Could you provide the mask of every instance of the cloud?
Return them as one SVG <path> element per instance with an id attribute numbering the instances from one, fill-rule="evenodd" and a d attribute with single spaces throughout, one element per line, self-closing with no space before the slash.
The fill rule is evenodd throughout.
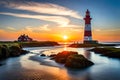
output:
<path id="1" fill-rule="evenodd" d="M 6 29 L 12 31 L 16 31 L 16 29 L 12 27 L 6 27 Z"/>
<path id="2" fill-rule="evenodd" d="M 70 31 L 78 32 L 82 32 L 84 30 L 82 29 L 78 29 L 70 28 Z"/>
<path id="3" fill-rule="evenodd" d="M 52 30 L 48 28 L 49 25 L 47 23 L 46 25 L 34 27 L 30 26 L 25 27 L 24 30 L 31 32 L 37 32 L 46 31 L 50 31 Z"/>
<path id="4" fill-rule="evenodd" d="M 60 16 L 49 16 L 37 15 L 23 14 L 14 13 L 0 12 L 0 14 L 12 16 L 16 17 L 25 18 L 37 19 L 47 21 L 54 22 L 62 26 L 67 26 L 65 25 L 69 24 L 70 20 L 67 18 Z"/>
<path id="5" fill-rule="evenodd" d="M 71 24 L 69 24 L 65 26 L 60 25 L 59 27 L 63 27 L 72 28 L 76 29 L 77 28 L 83 28 L 83 26 L 81 25 Z"/>
<path id="6" fill-rule="evenodd" d="M 65 16 L 69 16 L 74 18 L 83 19 L 83 17 L 82 16 L 78 14 L 79 13 L 75 11 L 62 6 L 50 3 L 44 3 L 30 2 L 25 1 L 27 2 L 23 1 L 25 2 L 14 2 L 10 1 L 12 2 L 9 1 L 5 2 L 7 1 L 3 1 L 1 2 L 0 3 L 1 4 L 2 4 L 7 7 L 10 8 L 20 10 L 30 11 L 33 12 L 46 14 L 57 15 Z"/>
<path id="7" fill-rule="evenodd" d="M 16 17 L 25 18 L 29 18 L 42 20 L 47 21 L 53 22 L 59 24 L 56 26 L 61 27 L 77 27 L 74 25 L 69 23 L 71 23 L 71 20 L 65 16 L 68 16 L 79 19 L 83 19 L 82 16 L 81 16 L 75 11 L 62 6 L 50 3 L 42 3 L 32 2 L 28 1 L 30 2 L 24 0 L 20 1 L 18 0 L 17 2 L 13 0 L 11 1 L 7 0 L 3 1 L 5 0 L 1 1 L 0 0 L 0 5 L 2 5 L 6 7 L 11 9 L 22 10 L 34 12 L 39 13 L 43 13 L 38 15 L 34 14 L 35 15 L 27 14 L 12 13 L 6 12 L 0 12 L 0 14 L 12 16 Z M 47 14 L 49 15 L 46 15 Z"/>
<path id="8" fill-rule="evenodd" d="M 95 29 L 95 31 L 99 31 L 98 32 L 102 30 L 100 29 Z"/>
<path id="9" fill-rule="evenodd" d="M 94 30 L 99 32 L 101 31 L 104 32 L 102 31 L 111 32 L 120 31 L 120 29 L 106 29 L 108 30 L 104 29 L 96 29 Z"/>

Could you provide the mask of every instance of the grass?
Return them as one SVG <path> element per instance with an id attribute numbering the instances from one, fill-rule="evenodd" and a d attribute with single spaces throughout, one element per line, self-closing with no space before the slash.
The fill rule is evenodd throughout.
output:
<path id="1" fill-rule="evenodd" d="M 95 51 L 93 52 L 103 55 L 101 56 L 105 56 L 113 58 L 120 58 L 120 48 L 108 47 L 101 48 L 97 47 L 89 51 Z"/>
<path id="2" fill-rule="evenodd" d="M 20 54 L 25 54 L 29 52 L 25 50 L 22 50 L 21 44 L 18 42 L 0 42 L 0 60 L 1 60 L 5 59 L 9 57 L 14 57 L 22 55 Z"/>
<path id="3" fill-rule="evenodd" d="M 36 42 L 38 41 L 30 42 L 16 42 L 18 41 L 14 42 L 9 42 L 11 41 L 7 42 L 0 42 L 0 45 L 5 45 L 9 47 L 12 46 L 16 46 L 29 47 L 36 47 L 49 46 L 53 46 L 60 45 L 56 42 L 52 41 L 42 41 Z"/>
<path id="4" fill-rule="evenodd" d="M 19 46 L 19 43 L 15 42 L 0 42 L 0 46 L 5 45 L 8 47 L 15 46 Z"/>
<path id="5" fill-rule="evenodd" d="M 108 47 L 112 46 L 116 46 L 116 44 L 101 44 L 97 43 L 99 44 L 72 44 L 68 46 L 71 47 L 79 48 L 86 47 L 107 47 L 110 46 Z"/>
<path id="6" fill-rule="evenodd" d="M 0 45 L 0 60 L 5 59 L 9 57 L 13 57 L 18 56 L 22 54 L 25 54 L 29 51 L 22 50 L 23 47 L 38 47 L 49 46 L 53 46 L 60 45 L 56 42 L 52 41 L 48 41 L 34 42 L 16 42 L 18 41 L 14 42 L 10 41 L 5 42 L 7 41 L 2 42 L 1 40 Z"/>

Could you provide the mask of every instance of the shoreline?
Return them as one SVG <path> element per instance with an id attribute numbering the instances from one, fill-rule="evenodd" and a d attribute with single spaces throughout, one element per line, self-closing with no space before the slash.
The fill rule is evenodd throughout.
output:
<path id="1" fill-rule="evenodd" d="M 23 48 L 32 47 L 47 47 L 52 46 L 56 46 L 60 45 L 56 42 L 52 41 L 44 41 L 40 42 L 0 42 L 0 61 L 10 57 L 15 57 L 19 56 L 23 54 L 27 54 L 29 51 L 24 50 Z"/>
<path id="2" fill-rule="evenodd" d="M 101 47 L 98 47 L 94 48 L 88 51 L 92 51 L 96 53 L 97 54 L 101 54 L 99 55 L 104 56 L 112 58 L 116 58 L 120 59 L 120 48 L 115 48 L 109 47 L 99 48 Z"/>
<path id="3" fill-rule="evenodd" d="M 67 47 L 80 48 L 84 48 L 87 47 L 85 48 L 90 47 L 108 47 L 119 46 L 120 44 L 72 44 Z"/>

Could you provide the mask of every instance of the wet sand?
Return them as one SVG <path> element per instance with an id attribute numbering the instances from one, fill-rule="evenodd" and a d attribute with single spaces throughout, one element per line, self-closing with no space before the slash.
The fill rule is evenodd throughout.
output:
<path id="1" fill-rule="evenodd" d="M 41 70 L 30 70 L 24 69 L 26 70 L 21 70 L 9 71 L 2 73 L 0 77 L 0 80 L 61 80 L 59 79 L 55 76 L 51 74 Z"/>
<path id="2" fill-rule="evenodd" d="M 26 54 L 28 55 L 22 55 L 24 56 L 14 58 L 10 58 L 5 61 L 5 65 L 2 65 L 0 68 L 0 80 L 62 80 L 62 79 L 58 77 L 60 76 L 54 75 L 48 72 L 41 68 L 42 67 L 44 67 L 39 65 L 41 64 L 37 64 L 35 63 L 32 61 L 29 61 L 29 56 L 30 58 L 31 54 Z M 32 62 L 34 63 L 32 65 Z"/>

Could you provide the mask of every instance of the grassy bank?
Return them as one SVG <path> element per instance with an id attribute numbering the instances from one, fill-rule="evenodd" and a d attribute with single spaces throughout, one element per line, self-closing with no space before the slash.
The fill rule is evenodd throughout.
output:
<path id="1" fill-rule="evenodd" d="M 42 41 L 38 42 L 19 42 L 19 44 L 23 47 L 39 47 L 52 46 L 56 46 L 60 45 L 56 42 L 52 41 Z"/>
<path id="2" fill-rule="evenodd" d="M 116 46 L 116 44 L 72 44 L 68 46 L 71 47 L 77 48 L 90 47 L 98 47 L 103 46 L 101 47 L 112 46 Z"/>
<path id="3" fill-rule="evenodd" d="M 1 60 L 5 59 L 9 57 L 13 57 L 20 56 L 22 54 L 26 54 L 28 51 L 23 50 L 20 44 L 16 43 L 0 43 L 0 60 Z"/>
<path id="4" fill-rule="evenodd" d="M 8 41 L 10 42 L 0 42 L 0 45 L 7 45 L 8 47 L 12 45 L 24 47 L 38 47 L 51 46 L 56 46 L 60 45 L 56 42 L 52 41 L 42 41 L 28 42 L 12 42 Z"/>
<path id="5" fill-rule="evenodd" d="M 105 56 L 113 58 L 120 58 L 120 48 L 107 47 L 101 48 L 96 48 L 98 47 L 95 48 L 90 50 L 91 51 L 95 51 L 93 52 L 103 55 L 101 56 Z"/>

